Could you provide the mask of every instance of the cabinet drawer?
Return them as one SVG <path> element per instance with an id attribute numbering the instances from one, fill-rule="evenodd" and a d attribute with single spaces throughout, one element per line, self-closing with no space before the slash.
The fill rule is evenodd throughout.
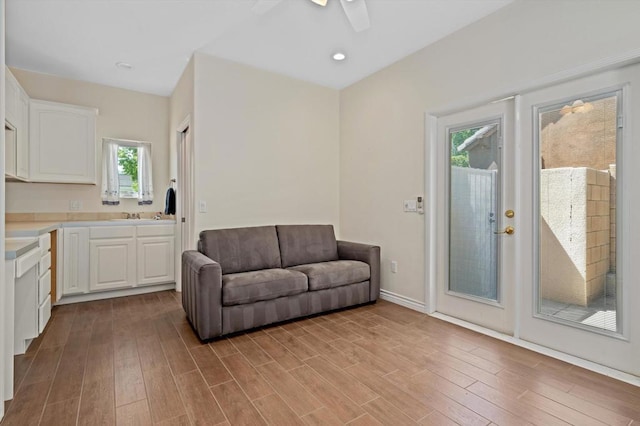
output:
<path id="1" fill-rule="evenodd" d="M 39 238 L 39 246 L 41 250 L 43 256 L 50 250 L 51 246 L 51 238 L 50 233 L 42 234 Z"/>
<path id="2" fill-rule="evenodd" d="M 46 297 L 49 296 L 51 289 L 51 270 L 47 270 L 45 274 L 40 277 L 38 281 L 39 283 L 39 298 L 38 303 L 41 304 L 45 301 Z"/>
<path id="3" fill-rule="evenodd" d="M 41 259 L 41 252 L 39 248 L 36 248 L 21 256 L 16 260 L 16 278 L 22 277 L 25 273 L 38 264 Z"/>
<path id="4" fill-rule="evenodd" d="M 141 225 L 143 226 L 138 226 L 137 231 L 137 237 L 163 236 L 173 236 L 175 229 L 175 225 Z"/>
<path id="5" fill-rule="evenodd" d="M 39 334 L 42 333 L 48 322 L 51 316 L 51 299 L 50 294 L 43 303 L 39 306 L 38 311 L 38 330 Z"/>
<path id="6" fill-rule="evenodd" d="M 46 271 L 50 269 L 51 265 L 51 252 L 46 252 L 46 254 L 45 255 L 41 257 L 39 271 L 40 276 L 42 276 Z"/>
<path id="7" fill-rule="evenodd" d="M 123 238 L 134 237 L 136 230 L 134 226 L 104 226 L 100 227 L 90 227 L 90 239 L 117 238 Z"/>

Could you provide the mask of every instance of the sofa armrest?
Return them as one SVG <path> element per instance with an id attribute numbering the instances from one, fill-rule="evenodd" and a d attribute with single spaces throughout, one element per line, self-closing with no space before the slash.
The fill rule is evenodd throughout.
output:
<path id="1" fill-rule="evenodd" d="M 380 247 L 378 246 L 364 244 L 344 241 L 337 241 L 339 259 L 344 260 L 355 260 L 367 263 L 370 267 L 370 301 L 374 301 L 378 299 L 380 291 Z"/>
<path id="2" fill-rule="evenodd" d="M 207 340 L 222 334 L 222 270 L 220 264 L 214 261 L 198 251 L 191 250 L 183 252 L 182 257 L 182 303 L 188 318 L 201 340 Z"/>

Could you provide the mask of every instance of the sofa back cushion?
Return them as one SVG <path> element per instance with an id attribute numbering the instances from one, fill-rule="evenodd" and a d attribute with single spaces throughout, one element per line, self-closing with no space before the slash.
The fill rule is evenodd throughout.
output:
<path id="1" fill-rule="evenodd" d="M 332 225 L 276 225 L 280 249 L 282 267 L 286 267 L 295 266 L 303 264 L 314 263 L 338 260 L 337 243 L 335 237 L 334 230 Z"/>
<path id="2" fill-rule="evenodd" d="M 220 264 L 222 269 L 222 274 L 236 273 L 281 267 L 281 261 L 277 234 L 275 226 L 263 226 L 261 227 L 250 227 L 201 231 L 198 246 L 199 251 Z"/>

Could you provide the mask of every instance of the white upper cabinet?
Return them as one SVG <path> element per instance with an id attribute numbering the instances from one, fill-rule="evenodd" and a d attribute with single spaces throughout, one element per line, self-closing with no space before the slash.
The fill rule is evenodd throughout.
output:
<path id="1" fill-rule="evenodd" d="M 20 179 L 27 180 L 29 177 L 29 115 L 29 98 L 25 91 L 21 89 L 18 101 L 19 107 L 19 127 L 17 131 L 16 168 L 16 177 Z"/>
<path id="2" fill-rule="evenodd" d="M 29 127 L 29 98 L 10 71 L 6 68 L 6 76 L 5 80 L 6 94 L 6 115 L 5 136 L 6 140 L 5 153 L 5 175 L 10 178 L 20 180 L 28 180 L 29 176 L 29 141 L 28 137 Z"/>
<path id="3" fill-rule="evenodd" d="M 5 176 L 8 178 L 15 178 L 17 168 L 16 161 L 17 139 L 16 130 L 8 125 L 5 124 L 5 145 L 4 149 L 5 161 Z"/>
<path id="4" fill-rule="evenodd" d="M 91 108 L 31 99 L 30 104 L 29 119 L 30 123 L 29 138 L 29 156 L 30 160 L 29 169 L 30 180 L 36 182 L 96 184 L 96 120 L 97 112 L 96 108 Z"/>
<path id="5" fill-rule="evenodd" d="M 19 84 L 8 68 L 5 68 L 5 120 L 17 128 L 18 122 L 19 101 L 21 89 Z"/>

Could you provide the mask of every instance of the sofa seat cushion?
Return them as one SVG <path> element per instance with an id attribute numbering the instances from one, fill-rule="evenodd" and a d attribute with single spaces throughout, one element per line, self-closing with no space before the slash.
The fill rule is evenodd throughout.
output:
<path id="1" fill-rule="evenodd" d="M 288 268 L 288 270 L 300 272 L 304 273 L 308 278 L 308 282 L 309 290 L 312 291 L 330 288 L 367 281 L 370 277 L 370 268 L 368 264 L 358 261 L 342 260 L 333 261 L 301 265 Z"/>
<path id="2" fill-rule="evenodd" d="M 306 275 L 297 271 L 291 271 L 278 268 L 276 269 L 268 269 L 256 271 L 222 275 L 222 302 L 223 306 L 228 306 L 246 304 L 299 294 L 308 291 L 308 280 Z"/>

